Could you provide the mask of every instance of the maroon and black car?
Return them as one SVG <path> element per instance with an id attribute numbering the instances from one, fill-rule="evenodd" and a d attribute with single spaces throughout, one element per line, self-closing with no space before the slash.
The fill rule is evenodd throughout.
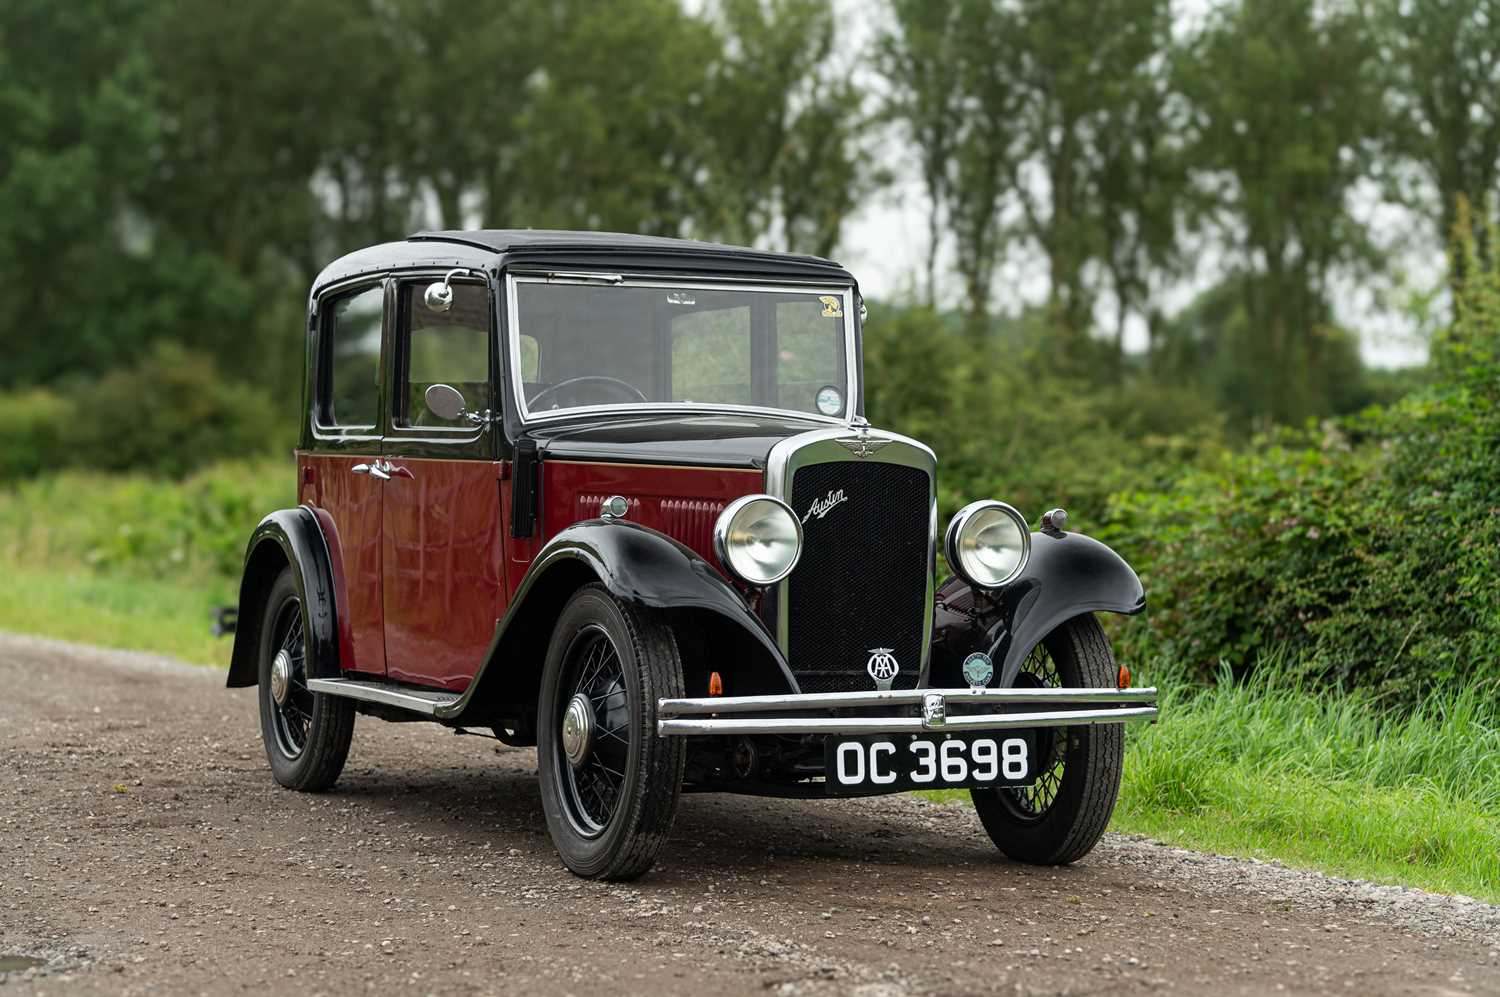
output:
<path id="1" fill-rule="evenodd" d="M 583 877 L 629 878 L 647 870 L 664 844 L 682 790 L 815 797 L 965 786 L 997 847 L 1020 861 L 1062 864 L 1086 854 L 1108 824 L 1121 774 L 1124 721 L 1155 717 L 1155 690 L 1131 687 L 1093 613 L 1139 613 L 1145 595 L 1134 571 L 1104 544 L 1065 529 L 1066 515 L 1054 509 L 1033 533 L 1021 513 L 998 501 L 976 501 L 956 513 L 943 538 L 951 579 L 937 584 L 936 456 L 920 442 L 871 427 L 862 415 L 861 296 L 853 276 L 829 260 L 661 238 L 546 231 L 430 232 L 352 253 L 327 267 L 310 291 L 297 507 L 268 514 L 249 541 L 228 685 L 258 687 L 263 740 L 275 779 L 294 790 L 326 790 L 340 776 L 357 714 L 489 731 L 509 745 L 536 746 L 547 824 L 565 864 Z"/>

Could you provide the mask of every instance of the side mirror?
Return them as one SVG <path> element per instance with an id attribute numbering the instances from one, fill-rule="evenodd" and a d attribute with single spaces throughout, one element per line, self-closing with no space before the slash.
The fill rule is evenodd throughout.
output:
<path id="1" fill-rule="evenodd" d="M 445 421 L 457 421 L 463 418 L 467 412 L 466 402 L 461 392 L 450 385 L 439 383 L 428 387 L 424 394 L 425 404 L 432 413 Z M 435 283 L 432 287 L 441 287 Z M 429 294 L 433 288 L 429 288 Z"/>
<path id="2" fill-rule="evenodd" d="M 446 313 L 451 309 L 453 300 L 452 288 L 446 280 L 427 285 L 424 294 L 424 302 L 428 310 L 439 313 Z"/>
<path id="3" fill-rule="evenodd" d="M 428 285 L 425 289 L 423 299 L 427 308 L 436 313 L 446 313 L 451 309 L 453 302 L 453 294 L 451 282 L 455 276 L 472 273 L 467 268 L 459 268 L 447 272 L 442 280 Z"/>

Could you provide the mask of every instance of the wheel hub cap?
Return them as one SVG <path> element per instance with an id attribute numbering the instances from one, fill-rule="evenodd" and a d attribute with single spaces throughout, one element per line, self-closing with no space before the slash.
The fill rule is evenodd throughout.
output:
<path id="1" fill-rule="evenodd" d="M 562 723 L 562 740 L 564 752 L 570 762 L 575 768 L 580 766 L 587 760 L 592 743 L 595 723 L 594 711 L 590 701 L 583 693 L 573 695 L 564 713 Z"/>
<path id="2" fill-rule="evenodd" d="M 291 668 L 291 658 L 288 651 L 281 649 L 276 654 L 271 665 L 270 688 L 271 694 L 275 702 L 279 705 L 285 705 L 290 686 Z"/>

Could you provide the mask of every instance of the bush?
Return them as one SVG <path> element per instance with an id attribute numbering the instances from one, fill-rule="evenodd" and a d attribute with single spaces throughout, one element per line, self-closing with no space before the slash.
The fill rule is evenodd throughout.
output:
<path id="1" fill-rule="evenodd" d="M 286 399 L 274 404 L 264 391 L 221 377 L 212 359 L 165 341 L 151 348 L 134 367 L 114 371 L 96 380 L 75 382 L 66 394 L 40 390 L 0 396 L 0 418 L 5 426 L 0 467 L 6 481 L 49 470 L 71 467 L 142 472 L 179 476 L 211 463 L 287 450 L 294 444 L 296 400 Z"/>
<path id="2" fill-rule="evenodd" d="M 0 563 L 63 568 L 84 567 L 117 576 L 196 583 L 238 578 L 249 534 L 264 513 L 295 504 L 295 472 L 290 460 L 216 464 L 179 482 L 135 474 L 123 475 L 73 471 L 31 480 L 0 494 Z"/>
<path id="3" fill-rule="evenodd" d="M 1441 684 L 1500 678 L 1500 447 L 1500 272 L 1471 261 L 1459 292 L 1456 324 L 1434 347 L 1435 384 L 1387 408 L 1300 431 L 1283 430 L 1259 439 L 1246 451 L 1187 472 L 1167 490 L 1130 489 L 1113 497 L 1105 538 L 1128 553 L 1141 572 L 1149 596 L 1146 623 L 1123 631 L 1127 654 L 1172 658 L 1206 679 L 1221 661 L 1249 662 L 1266 648 L 1283 647 L 1298 672 L 1323 682 L 1372 688 L 1411 703 Z"/>
<path id="4" fill-rule="evenodd" d="M 867 411 L 873 424 L 915 437 L 937 453 L 940 515 L 944 521 L 963 504 L 981 498 L 999 498 L 1016 506 L 1036 525 L 1044 509 L 1063 505 L 1081 530 L 1101 523 L 1111 493 L 1126 487 L 1163 487 L 1184 468 L 1222 450 L 1220 422 L 1202 398 L 1185 389 L 1166 389 L 1138 375 L 1121 387 L 1102 386 L 1083 376 L 1056 370 L 1047 351 L 1048 331 L 1034 316 L 996 326 L 978 337 L 953 320 L 926 309 L 876 308 L 865 330 Z"/>
<path id="5" fill-rule="evenodd" d="M 68 428 L 76 423 L 76 408 L 72 401 L 43 388 L 12 394 L 0 394 L 0 482 L 28 477 L 67 463 L 64 443 Z"/>
<path id="6" fill-rule="evenodd" d="M 170 343 L 159 343 L 134 368 L 111 372 L 100 379 L 80 402 L 86 417 L 77 424 L 71 438 L 91 468 L 154 472 L 177 476 L 212 462 L 267 453 L 279 447 L 289 449 L 293 442 L 287 419 L 278 419 L 276 407 L 264 393 L 245 385 L 221 379 L 211 358 Z"/>

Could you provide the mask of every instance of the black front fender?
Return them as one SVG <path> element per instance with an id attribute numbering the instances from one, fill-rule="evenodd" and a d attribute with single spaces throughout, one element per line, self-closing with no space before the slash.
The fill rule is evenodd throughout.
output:
<path id="1" fill-rule="evenodd" d="M 959 578 L 952 578 L 938 590 L 934 618 L 931 685 L 963 688 L 961 666 L 965 657 L 976 650 L 990 652 L 999 676 L 994 686 L 1002 688 L 1011 686 L 1027 655 L 1055 627 L 1078 615 L 1101 611 L 1133 615 L 1145 609 L 1145 592 L 1135 571 L 1110 547 L 1081 533 L 1032 533 L 1032 554 L 1020 578 L 992 594 L 974 591 Z"/>
<path id="2" fill-rule="evenodd" d="M 707 613 L 722 622 L 736 638 L 753 646 L 761 665 L 779 672 L 788 690 L 797 687 L 782 653 L 762 621 L 747 607 L 743 597 L 713 566 L 677 540 L 638 524 L 593 520 L 572 525 L 552 538 L 537 555 L 509 605 L 474 680 L 459 701 L 438 711 L 438 719 L 454 724 L 487 722 L 497 709 L 532 703 L 552 626 L 567 600 L 582 585 L 597 581 L 620 601 L 653 609 Z"/>
<path id="3" fill-rule="evenodd" d="M 258 679 L 261 625 L 266 594 L 280 572 L 290 563 L 304 610 L 310 655 L 309 668 L 310 677 L 333 678 L 340 674 L 337 621 L 332 572 L 328 546 L 314 514 L 305 506 L 272 512 L 259 523 L 249 539 L 239 595 L 238 619 L 227 682 L 228 688 L 257 685 Z"/>

